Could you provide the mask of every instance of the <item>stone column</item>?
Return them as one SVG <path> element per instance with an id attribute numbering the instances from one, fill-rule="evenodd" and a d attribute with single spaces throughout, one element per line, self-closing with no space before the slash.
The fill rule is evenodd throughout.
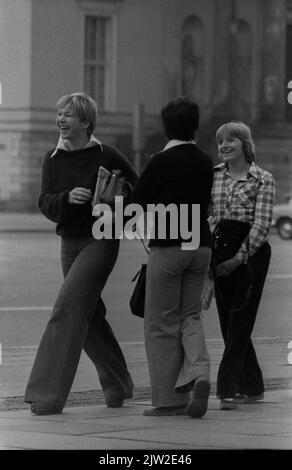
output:
<path id="1" fill-rule="evenodd" d="M 260 83 L 260 95 L 261 99 L 260 106 L 260 117 L 264 120 L 280 120 L 284 119 L 286 93 L 285 74 L 285 59 L 286 37 L 286 0 L 259 0 L 259 8 L 263 18 L 262 59 L 262 77 Z"/>

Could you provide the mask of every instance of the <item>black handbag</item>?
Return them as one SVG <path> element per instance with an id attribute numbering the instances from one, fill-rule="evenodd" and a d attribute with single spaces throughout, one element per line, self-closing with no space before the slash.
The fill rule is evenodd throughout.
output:
<path id="1" fill-rule="evenodd" d="M 248 223 L 240 221 L 228 219 L 221 219 L 217 224 L 214 230 L 213 235 L 212 263 L 213 266 L 216 266 L 224 261 L 231 258 L 236 254 L 240 247 L 242 243 L 248 234 L 250 229 L 250 225 Z"/>
<path id="2" fill-rule="evenodd" d="M 145 303 L 146 281 L 146 276 L 147 264 L 143 263 L 139 271 L 135 275 L 131 281 L 132 282 L 136 282 L 134 289 L 130 298 L 129 304 L 132 314 L 140 318 L 144 318 Z M 146 247 L 142 238 L 141 241 L 147 254 L 149 254 L 149 250 Z"/>
<path id="3" fill-rule="evenodd" d="M 238 251 L 242 243 L 249 233 L 250 225 L 244 222 L 228 219 L 221 219 L 216 226 L 213 233 L 213 241 L 211 265 L 213 269 L 214 279 L 216 290 L 216 295 L 220 298 L 223 305 L 234 312 L 238 311 L 244 308 L 248 302 L 252 292 L 252 275 L 250 261 L 246 264 L 242 264 L 236 269 L 236 278 L 238 278 L 238 286 L 236 298 L 233 301 L 232 307 L 226 304 L 224 292 L 228 294 L 229 288 L 229 277 L 235 275 L 232 273 L 226 276 L 217 276 L 215 269 L 217 265 L 233 257 Z"/>
<path id="4" fill-rule="evenodd" d="M 132 294 L 129 303 L 132 314 L 140 318 L 144 318 L 145 299 L 146 283 L 146 274 L 147 264 L 143 263 L 139 271 L 137 272 L 132 280 L 133 283 L 137 280 Z"/>

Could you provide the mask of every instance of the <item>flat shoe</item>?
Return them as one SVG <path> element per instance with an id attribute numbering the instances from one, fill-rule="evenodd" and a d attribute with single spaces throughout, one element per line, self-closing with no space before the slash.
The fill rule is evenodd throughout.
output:
<path id="1" fill-rule="evenodd" d="M 116 399 L 108 400 L 106 403 L 107 407 L 111 408 L 115 408 L 122 407 L 124 402 L 124 399 L 122 398 L 120 399 Z"/>
<path id="2" fill-rule="evenodd" d="M 186 413 L 186 408 L 184 404 L 183 406 L 169 407 L 155 407 L 147 409 L 144 410 L 143 415 L 146 416 L 170 416 L 185 415 Z"/>
<path id="3" fill-rule="evenodd" d="M 232 410 L 236 409 L 236 404 L 234 399 L 232 398 L 222 398 L 220 402 L 220 410 Z"/>
<path id="4" fill-rule="evenodd" d="M 107 407 L 111 408 L 115 408 L 122 407 L 124 402 L 125 398 L 128 398 L 123 391 L 124 390 L 116 390 L 112 389 L 105 392 L 105 400 Z"/>
<path id="5" fill-rule="evenodd" d="M 130 388 L 125 393 L 121 388 L 117 389 L 109 389 L 106 391 L 104 393 L 105 400 L 107 407 L 114 408 L 122 407 L 125 399 L 129 399 L 133 398 L 133 388 L 128 387 Z"/>
<path id="6" fill-rule="evenodd" d="M 48 404 L 37 402 L 33 402 L 30 407 L 31 409 L 31 413 L 37 415 L 53 415 L 62 413 L 62 409 L 50 406 Z"/>
<path id="7" fill-rule="evenodd" d="M 200 380 L 195 382 L 192 399 L 188 406 L 187 405 L 186 411 L 187 415 L 193 418 L 200 418 L 206 414 L 208 406 L 208 401 L 210 390 L 210 383 L 206 380 Z"/>
<path id="8" fill-rule="evenodd" d="M 264 393 L 256 395 L 237 394 L 235 397 L 235 402 L 239 404 L 245 404 L 254 403 L 260 401 L 264 399 Z"/>

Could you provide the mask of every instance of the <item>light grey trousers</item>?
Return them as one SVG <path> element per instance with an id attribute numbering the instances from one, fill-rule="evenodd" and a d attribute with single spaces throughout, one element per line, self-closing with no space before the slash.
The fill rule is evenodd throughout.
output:
<path id="1" fill-rule="evenodd" d="M 210 364 L 201 317 L 201 295 L 211 256 L 211 249 L 207 247 L 201 247 L 196 250 L 184 251 L 179 245 L 169 247 L 151 247 L 147 269 L 144 329 L 146 350 L 152 394 L 152 405 L 156 407 L 165 406 L 177 406 L 187 404 L 190 398 L 189 393 L 184 391 L 189 386 L 199 377 L 210 380 Z"/>

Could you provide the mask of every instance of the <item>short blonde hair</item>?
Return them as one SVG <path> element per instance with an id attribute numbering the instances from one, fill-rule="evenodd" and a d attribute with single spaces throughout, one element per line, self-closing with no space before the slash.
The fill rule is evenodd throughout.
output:
<path id="1" fill-rule="evenodd" d="M 216 142 L 225 135 L 230 135 L 236 137 L 242 141 L 242 147 L 245 158 L 248 163 L 254 162 L 256 158 L 255 145 L 251 134 L 251 130 L 249 126 L 240 121 L 236 122 L 234 121 L 221 125 L 216 132 Z"/>
<path id="2" fill-rule="evenodd" d="M 81 122 L 85 123 L 89 123 L 87 130 L 88 137 L 90 137 L 96 127 L 98 115 L 98 111 L 96 102 L 89 96 L 84 93 L 78 92 L 76 93 L 68 94 L 63 96 L 58 100 L 56 105 L 58 109 L 62 109 L 68 105 L 72 108 L 73 112 L 78 116 Z"/>

